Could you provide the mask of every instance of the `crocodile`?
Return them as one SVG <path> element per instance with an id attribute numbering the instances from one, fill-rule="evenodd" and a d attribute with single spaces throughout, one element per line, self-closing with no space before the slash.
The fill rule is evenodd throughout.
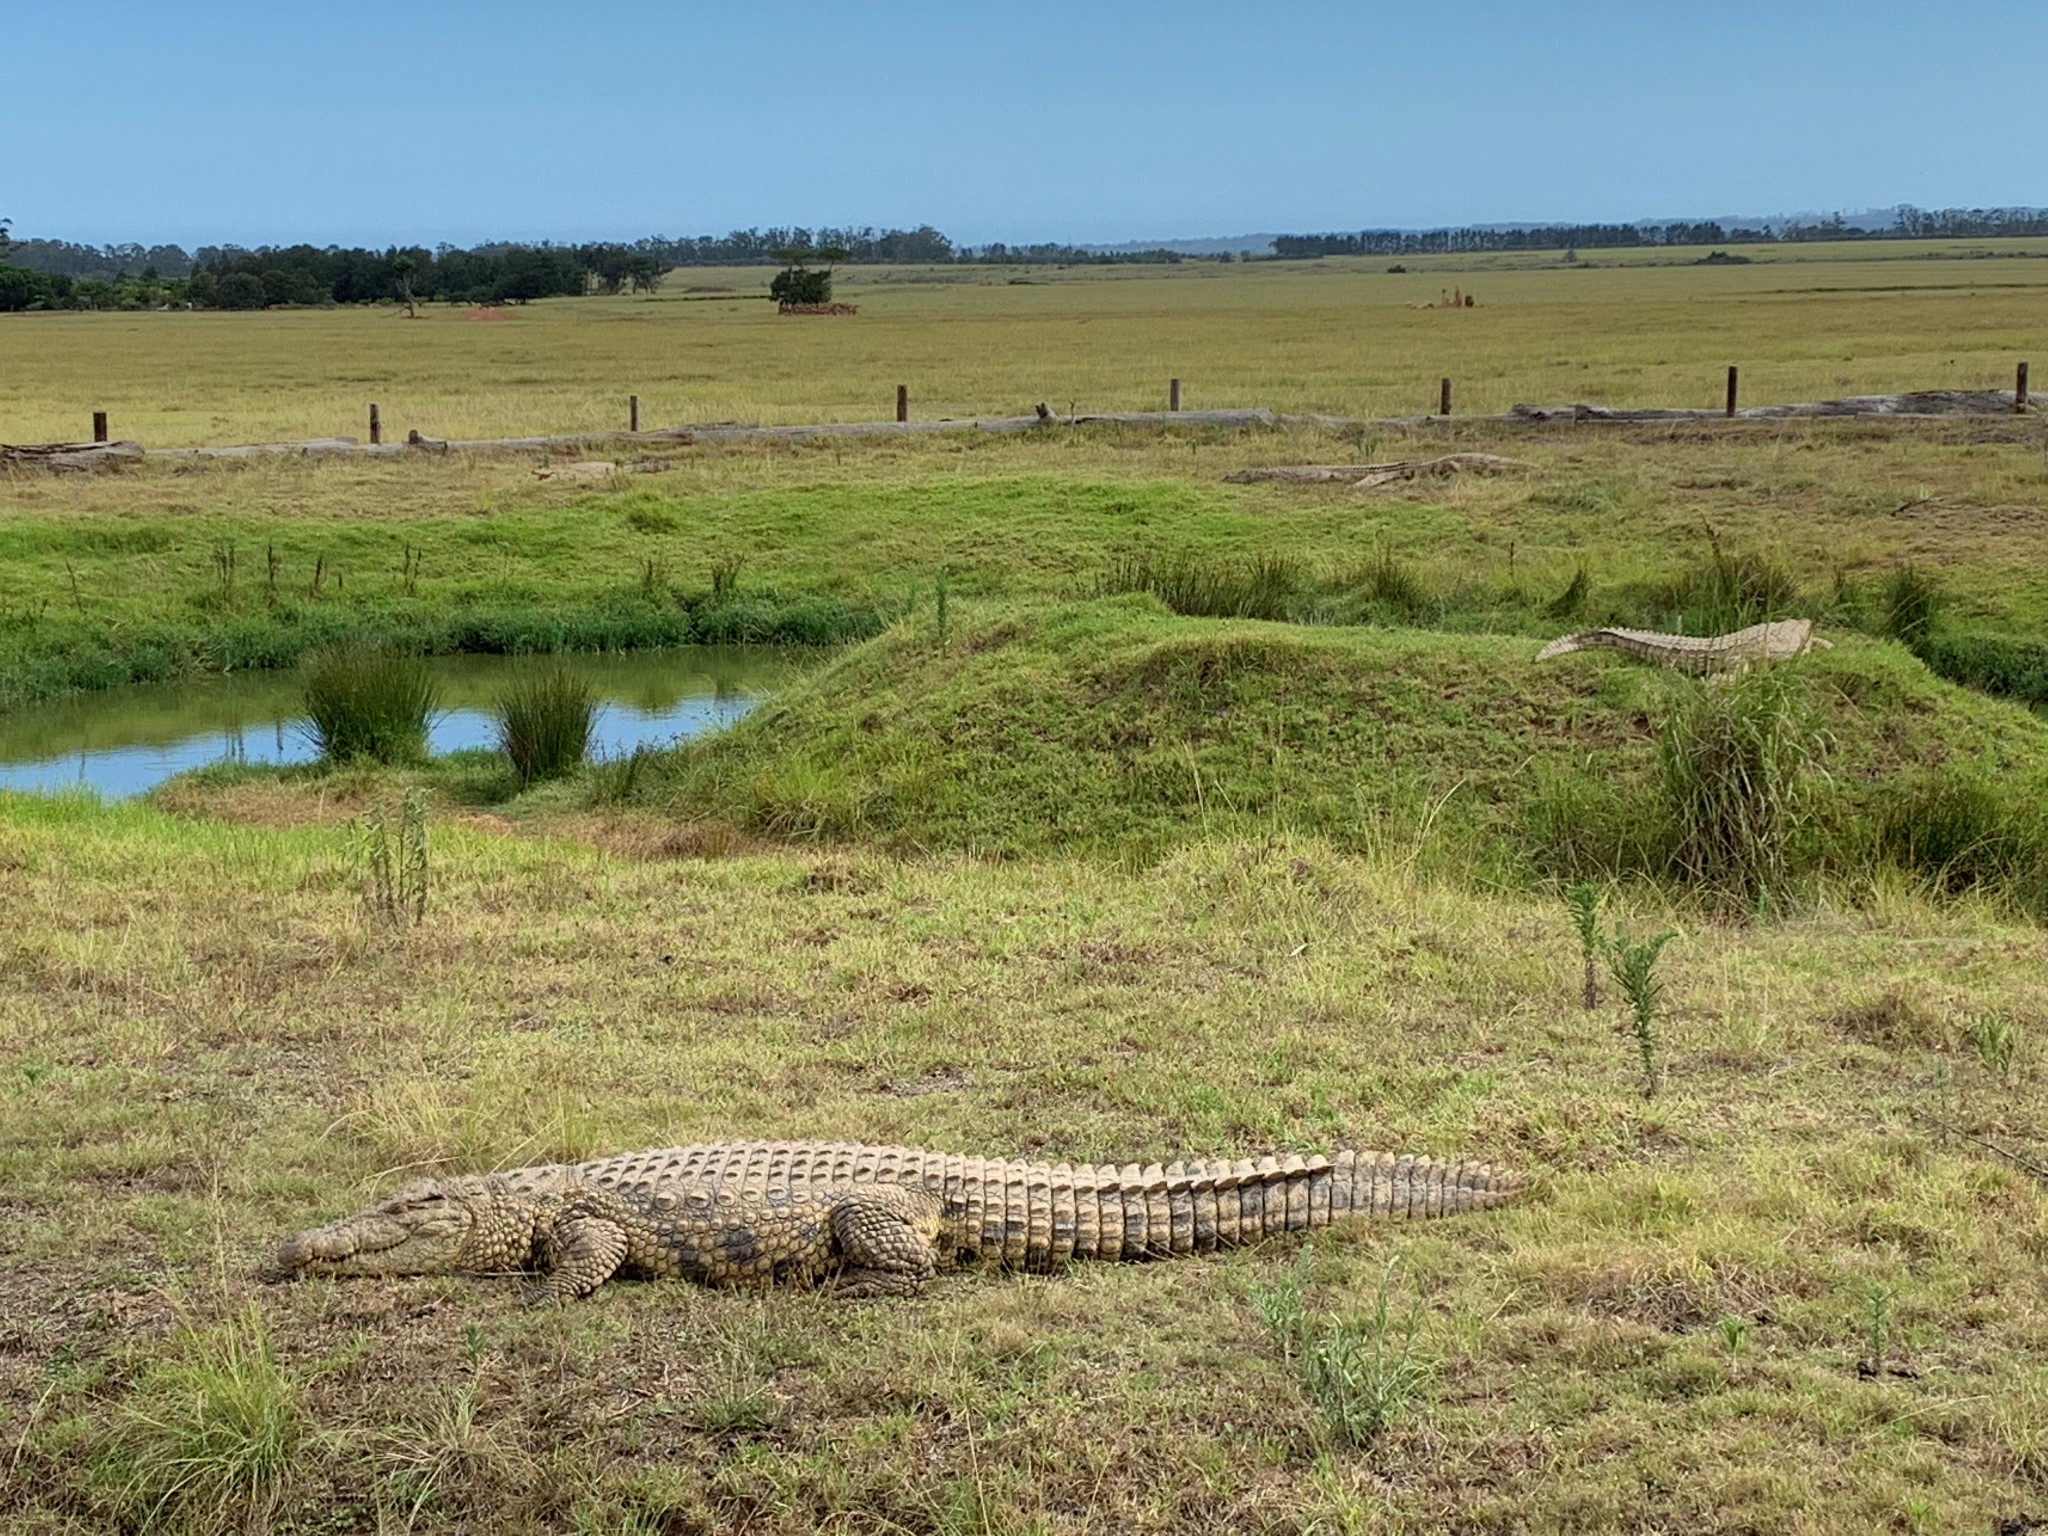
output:
<path id="1" fill-rule="evenodd" d="M 614 1275 L 688 1279 L 720 1286 L 812 1285 L 851 1296 L 914 1294 L 937 1273 L 975 1264 L 1048 1272 L 1072 1260 L 1132 1261 L 1204 1253 L 1353 1219 L 1438 1217 L 1500 1205 L 1523 1191 L 1523 1180 L 1488 1163 L 1367 1152 L 1113 1167 L 974 1158 L 896 1147 L 800 1142 L 710 1144 L 414 1183 L 367 1210 L 286 1239 L 258 1273 L 273 1282 L 309 1276 L 537 1272 L 529 1300 L 564 1300 L 588 1294 Z"/>
<path id="2" fill-rule="evenodd" d="M 1602 628 L 1561 637 L 1545 646 L 1535 659 L 1542 661 L 1573 652 L 1595 649 L 1616 649 L 1639 659 L 1695 674 L 1732 670 L 1756 663 L 1791 659 L 1813 648 L 1829 648 L 1830 642 L 1813 637 L 1810 619 L 1772 621 L 1714 637 L 1694 637 L 1623 628 Z"/>

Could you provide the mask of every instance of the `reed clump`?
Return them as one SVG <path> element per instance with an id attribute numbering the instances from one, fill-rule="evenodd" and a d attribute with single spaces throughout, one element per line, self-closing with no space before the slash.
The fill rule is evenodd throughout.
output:
<path id="1" fill-rule="evenodd" d="M 1805 827 L 1810 800 L 1809 779 L 1824 747 L 1790 681 L 1771 672 L 1756 672 L 1723 685 L 1692 686 L 1662 724 L 1658 740 L 1659 787 L 1670 829 L 1670 871 L 1688 883 L 1753 902 L 1785 887 L 1794 873 L 1798 840 Z"/>
<path id="2" fill-rule="evenodd" d="M 495 717 L 500 747 L 510 758 L 522 782 L 528 784 L 564 776 L 584 764 L 598 705 L 587 681 L 558 662 L 538 668 L 511 684 L 495 701 Z"/>
<path id="3" fill-rule="evenodd" d="M 353 642 L 330 647 L 314 654 L 307 664 L 304 687 L 309 735 L 324 759 L 334 763 L 365 759 L 389 765 L 424 762 L 428 729 L 438 703 L 438 693 L 424 659 L 375 642 Z"/>
<path id="4" fill-rule="evenodd" d="M 1311 579 L 1304 564 L 1288 557 L 1266 556 L 1239 562 L 1184 557 L 1171 561 L 1156 561 L 1148 556 L 1132 556 L 1116 561 L 1098 582 L 1098 595 L 1150 593 L 1173 613 L 1187 617 L 1242 618 L 1281 622 L 1295 619 Z"/>

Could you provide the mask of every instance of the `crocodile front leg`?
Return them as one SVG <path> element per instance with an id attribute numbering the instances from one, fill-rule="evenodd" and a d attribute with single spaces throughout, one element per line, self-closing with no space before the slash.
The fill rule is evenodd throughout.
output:
<path id="1" fill-rule="evenodd" d="M 938 1270 L 942 1229 L 939 1202 L 921 1191 L 874 1185 L 838 1198 L 831 1207 L 832 1232 L 841 1267 L 827 1287 L 834 1295 L 851 1298 L 917 1295 Z"/>
<path id="2" fill-rule="evenodd" d="M 617 1222 L 594 1215 L 572 1215 L 552 1224 L 541 1235 L 537 1245 L 543 1278 L 526 1289 L 521 1298 L 525 1305 L 559 1303 L 590 1295 L 621 1269 L 630 1248 L 629 1233 Z"/>

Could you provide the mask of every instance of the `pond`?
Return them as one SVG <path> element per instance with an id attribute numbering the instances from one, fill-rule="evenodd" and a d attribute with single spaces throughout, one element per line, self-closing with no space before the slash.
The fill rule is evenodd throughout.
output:
<path id="1" fill-rule="evenodd" d="M 306 732 L 299 673 L 282 670 L 104 690 L 0 715 L 0 789 L 45 792 L 85 787 L 111 799 L 143 794 L 178 773 L 226 760 L 254 765 L 306 763 L 318 756 Z M 663 745 L 723 728 L 738 719 L 804 664 L 805 652 L 766 647 L 682 647 L 669 650 L 558 658 L 589 682 L 601 705 L 592 730 L 593 757 L 625 755 L 642 745 Z M 433 754 L 497 745 L 491 702 L 521 671 L 557 658 L 456 655 L 430 661 L 441 703 L 428 743 Z"/>

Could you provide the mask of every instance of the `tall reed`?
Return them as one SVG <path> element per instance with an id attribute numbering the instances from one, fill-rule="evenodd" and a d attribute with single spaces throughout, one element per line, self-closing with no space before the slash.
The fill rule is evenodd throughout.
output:
<path id="1" fill-rule="evenodd" d="M 424 659 L 384 645 L 356 641 L 316 652 L 305 667 L 304 702 L 309 719 L 308 734 L 325 759 L 336 762 L 367 758 L 385 764 L 414 763 L 425 760 L 428 727 L 437 707 L 438 694 Z"/>
<path id="2" fill-rule="evenodd" d="M 1672 834 L 1670 858 L 1674 873 L 1691 883 L 1754 902 L 1784 886 L 1793 872 L 1795 849 L 1809 802 L 1807 776 L 1822 748 L 1787 680 L 1760 671 L 1726 683 L 1692 685 L 1659 732 L 1660 783 Z"/>
<path id="3" fill-rule="evenodd" d="M 544 666 L 527 673 L 498 696 L 495 711 L 499 741 L 524 784 L 559 777 L 581 767 L 587 752 L 598 704 L 586 680 L 558 663 Z"/>

